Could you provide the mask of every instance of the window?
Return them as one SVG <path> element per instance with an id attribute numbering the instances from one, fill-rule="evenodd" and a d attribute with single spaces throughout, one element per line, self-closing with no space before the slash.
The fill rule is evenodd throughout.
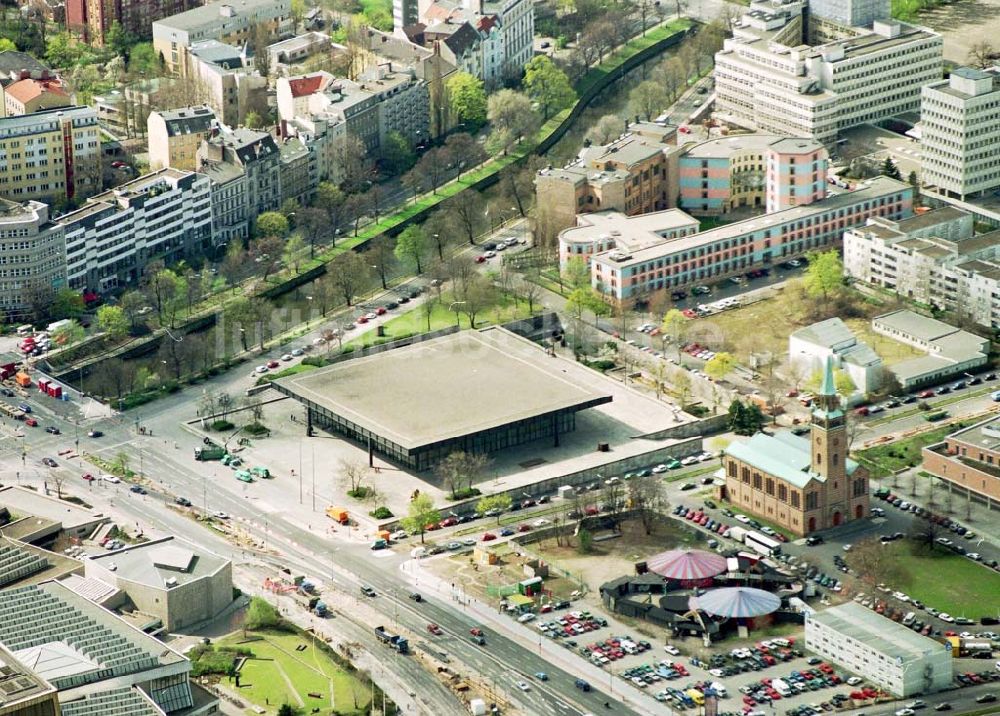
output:
<path id="1" fill-rule="evenodd" d="M 793 508 L 800 508 L 800 496 L 798 492 L 792 492 L 791 497 L 791 504 Z"/>
<path id="2" fill-rule="evenodd" d="M 774 495 L 775 491 L 775 481 L 771 478 L 767 478 L 765 482 L 765 490 L 768 495 Z"/>
<path id="3" fill-rule="evenodd" d="M 758 473 L 754 472 L 753 475 L 753 487 L 759 490 L 762 486 L 762 476 Z"/>
<path id="4" fill-rule="evenodd" d="M 788 501 L 788 491 L 786 485 L 781 482 L 778 486 L 777 495 L 779 500 L 786 502 Z"/>
<path id="5" fill-rule="evenodd" d="M 805 510 L 814 510 L 818 508 L 818 492 L 811 492 L 806 494 L 806 505 Z"/>
<path id="6" fill-rule="evenodd" d="M 736 477 L 737 471 L 737 467 L 735 462 L 728 462 L 728 476 L 732 477 Z"/>

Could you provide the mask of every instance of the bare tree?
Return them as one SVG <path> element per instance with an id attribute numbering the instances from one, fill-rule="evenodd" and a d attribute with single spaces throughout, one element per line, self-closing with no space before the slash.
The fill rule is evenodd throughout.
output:
<path id="1" fill-rule="evenodd" d="M 341 484 L 347 487 L 347 494 L 354 497 L 361 497 L 365 491 L 365 487 L 364 483 L 370 475 L 370 471 L 368 466 L 361 462 L 342 459 L 339 464 L 340 472 L 340 480 Z"/>
<path id="2" fill-rule="evenodd" d="M 620 480 L 607 480 L 602 490 L 602 500 L 605 514 L 609 520 L 612 530 L 620 533 L 622 520 L 626 505 L 625 496 L 625 486 Z"/>
<path id="3" fill-rule="evenodd" d="M 853 545 L 852 549 L 847 558 L 849 565 L 857 572 L 859 579 L 871 586 L 880 583 L 899 583 L 907 578 L 906 570 L 898 559 L 893 550 L 888 549 L 877 538 L 869 537 Z"/>
<path id="4" fill-rule="evenodd" d="M 988 38 L 977 42 L 970 46 L 967 56 L 967 62 L 974 67 L 981 69 L 986 69 L 993 65 L 996 57 L 997 53 Z"/>
<path id="5" fill-rule="evenodd" d="M 663 481 L 657 475 L 650 475 L 645 477 L 633 477 L 628 484 L 629 497 L 632 509 L 638 514 L 646 534 L 652 534 L 657 523 L 661 518 L 661 513 L 667 509 L 668 505 Z"/>

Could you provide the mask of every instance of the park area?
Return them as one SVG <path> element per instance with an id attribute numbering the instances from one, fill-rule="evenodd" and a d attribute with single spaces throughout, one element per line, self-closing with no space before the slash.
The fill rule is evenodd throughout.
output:
<path id="1" fill-rule="evenodd" d="M 878 477 L 916 466 L 922 461 L 922 448 L 943 441 L 947 435 L 963 427 L 964 423 L 958 422 L 936 428 L 902 439 L 858 451 L 854 455 L 858 462 L 867 467 L 873 476 Z"/>
<path id="2" fill-rule="evenodd" d="M 939 546 L 930 551 L 908 539 L 878 547 L 889 551 L 899 569 L 898 578 L 890 585 L 928 606 L 956 617 L 966 617 L 977 620 L 983 616 L 997 616 L 997 596 L 1000 592 L 1000 574 L 965 557 L 957 555 Z"/>
<path id="3" fill-rule="evenodd" d="M 239 686 L 233 681 L 227 684 L 228 688 L 257 707 L 276 712 L 281 705 L 287 703 L 299 713 L 308 713 L 316 709 L 346 715 L 367 713 L 370 697 L 369 687 L 360 679 L 349 673 L 315 642 L 297 633 L 275 630 L 236 632 L 219 642 L 219 649 L 233 648 L 245 654 L 247 649 L 253 655 L 245 657 L 238 668 Z"/>
<path id="4" fill-rule="evenodd" d="M 892 301 L 883 302 L 848 288 L 844 289 L 824 307 L 823 301 L 806 296 L 799 279 L 790 279 L 781 287 L 769 292 L 771 296 L 741 307 L 691 321 L 685 331 L 685 340 L 701 343 L 716 351 L 724 350 L 734 354 L 740 361 L 747 361 L 751 354 L 769 353 L 782 356 L 788 349 L 788 339 L 791 333 L 810 324 L 839 315 L 860 341 L 867 342 L 883 360 L 887 366 L 922 354 L 918 350 L 873 332 L 870 321 L 874 316 L 893 310 Z"/>

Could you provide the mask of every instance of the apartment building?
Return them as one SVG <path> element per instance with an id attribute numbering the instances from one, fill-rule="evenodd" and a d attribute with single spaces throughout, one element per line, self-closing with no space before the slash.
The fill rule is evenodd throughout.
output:
<path id="1" fill-rule="evenodd" d="M 1000 328 L 1000 230 L 975 235 L 973 216 L 957 208 L 943 207 L 897 222 L 884 219 L 872 219 L 864 226 L 852 229 L 844 233 L 844 260 L 845 274 L 859 281 L 891 290 L 902 298 L 960 315 L 988 328 Z"/>
<path id="2" fill-rule="evenodd" d="M 194 172 L 165 168 L 140 177 L 89 199 L 83 207 L 57 219 L 66 236 L 66 263 L 69 285 L 74 289 L 104 292 L 128 285 L 137 285 L 147 264 L 156 258 L 172 264 L 187 256 L 203 254 L 212 247 L 212 214 L 210 182 L 208 178 Z"/>
<path id="3" fill-rule="evenodd" d="M 191 46 L 197 42 L 213 39 L 236 46 L 247 44 L 255 27 L 260 26 L 268 37 L 279 39 L 292 34 L 291 0 L 218 0 L 152 22 L 152 35 L 154 50 L 163 57 L 168 70 L 174 73 L 183 73 L 186 67 L 186 56 Z"/>
<path id="4" fill-rule="evenodd" d="M 595 255 L 591 261 L 591 275 L 593 288 L 611 302 L 644 301 L 655 291 L 672 290 L 770 265 L 810 251 L 839 246 L 844 230 L 864 224 L 871 216 L 885 216 L 900 220 L 912 214 L 913 190 L 908 184 L 885 177 L 876 177 L 857 190 L 825 198 L 808 205 L 802 205 L 671 240 L 631 252 L 611 250 Z"/>
<path id="5" fill-rule="evenodd" d="M 519 78 L 533 55 L 534 17 L 534 4 L 528 0 L 420 0 L 417 4 L 417 22 L 394 26 L 395 31 L 428 48 L 442 41 L 447 45 L 442 51 L 448 61 L 483 80 L 491 88 L 503 81 Z M 406 2 L 394 4 L 394 21 L 412 18 L 412 5 Z M 445 40 L 452 36 L 458 36 L 451 40 Z"/>
<path id="6" fill-rule="evenodd" d="M 986 71 L 965 67 L 953 69 L 948 79 L 932 82 L 923 87 L 921 97 L 921 163 L 923 183 L 944 194 L 962 199 L 969 195 L 985 193 L 1000 186 L 1000 70 L 993 68 Z"/>
<path id="7" fill-rule="evenodd" d="M 203 102 L 213 110 L 220 121 L 229 126 L 245 125 L 246 116 L 252 111 L 261 116 L 268 115 L 268 78 L 261 75 L 246 56 L 246 48 L 239 48 L 214 40 L 205 40 L 193 44 L 188 50 L 186 76 L 194 79 L 203 95 Z"/>
<path id="8" fill-rule="evenodd" d="M 197 166 L 197 154 L 203 140 L 208 138 L 214 130 L 218 128 L 218 122 L 212 110 L 205 106 L 151 112 L 147 119 L 147 131 L 150 169 L 156 170 L 168 167 L 184 171 L 194 171 Z"/>
<path id="9" fill-rule="evenodd" d="M 337 78 L 325 72 L 278 79 L 276 87 L 278 116 L 283 126 L 282 132 L 289 137 L 297 132 L 299 127 L 305 128 L 319 120 L 325 121 L 327 127 L 344 124 L 343 132 L 351 134 L 361 140 L 369 152 L 377 152 L 388 133 L 398 132 L 415 144 L 430 136 L 430 101 L 427 83 L 417 78 L 411 69 L 397 69 L 391 64 L 378 66 L 361 76 L 357 82 Z"/>
<path id="10" fill-rule="evenodd" d="M 273 73 L 280 73 L 287 70 L 289 66 L 303 61 L 317 54 L 327 53 L 331 50 L 332 44 L 329 35 L 319 32 L 312 31 L 274 43 L 266 47 Z"/>
<path id="11" fill-rule="evenodd" d="M 34 199 L 51 202 L 88 196 L 100 188 L 100 138 L 96 111 L 91 107 L 74 106 L 35 112 L 31 114 L 0 118 L 0 197 L 19 201 Z"/>
<path id="12" fill-rule="evenodd" d="M 85 42 L 100 46 L 105 46 L 108 33 L 115 23 L 119 24 L 124 31 L 134 37 L 145 40 L 149 39 L 152 22 L 185 11 L 202 4 L 203 0 L 66 0 L 66 19 L 67 29 Z"/>
<path id="13" fill-rule="evenodd" d="M 956 488 L 959 494 L 968 494 L 995 507 L 1000 501 L 1000 419 L 992 415 L 983 421 L 949 434 L 943 442 L 923 448 L 923 469 L 949 483 L 949 491 Z"/>
<path id="14" fill-rule="evenodd" d="M 848 449 L 845 417 L 834 382 L 833 360 L 828 356 L 821 386 L 812 408 L 809 438 L 778 430 L 773 436 L 762 432 L 743 442 L 734 442 L 724 449 L 722 459 L 725 478 L 725 499 L 738 510 L 759 516 L 801 536 L 864 518 L 868 515 L 869 499 L 868 475 L 865 469 L 847 457 Z"/>
<path id="15" fill-rule="evenodd" d="M 758 131 L 800 137 L 810 137 L 828 146 L 834 142 L 839 131 L 920 109 L 921 86 L 940 79 L 942 66 L 942 37 L 929 30 L 896 22 L 875 21 L 869 33 L 815 46 L 784 46 L 760 37 L 733 37 L 725 41 L 723 50 L 716 54 L 716 116 L 731 123 Z"/>
<path id="16" fill-rule="evenodd" d="M 675 145 L 666 143 L 673 138 L 675 129 L 648 123 L 638 123 L 629 127 L 627 132 L 623 121 L 623 135 L 608 144 L 590 146 L 583 149 L 576 160 L 561 168 L 546 168 L 539 171 L 535 179 L 540 230 L 553 236 L 576 223 L 576 215 L 594 211 L 617 211 L 629 216 L 662 210 L 676 206 L 678 191 L 677 155 L 679 151 Z"/>
<path id="17" fill-rule="evenodd" d="M 21 203 L 0 199 L 0 312 L 9 320 L 27 317 L 32 308 L 28 301 L 35 296 L 44 296 L 66 286 L 65 241 L 62 227 L 50 221 L 48 205 L 37 201 L 28 201 Z"/>
<path id="18" fill-rule="evenodd" d="M 250 236 L 250 217 L 248 212 L 247 191 L 247 175 L 241 166 L 224 162 L 203 162 L 199 172 L 208 177 L 210 182 L 213 241 L 219 248 L 235 241 L 245 242 Z"/>
<path id="19" fill-rule="evenodd" d="M 279 161 L 281 196 L 282 205 L 286 200 L 293 200 L 302 205 L 308 204 L 314 195 L 317 184 L 314 180 L 314 176 L 311 166 L 311 159 L 309 151 L 300 138 L 292 137 L 282 141 L 279 150 Z"/>
<path id="20" fill-rule="evenodd" d="M 722 215 L 744 207 L 764 208 L 769 213 L 796 205 L 812 203 L 826 197 L 828 153 L 820 143 L 809 139 L 796 139 L 766 134 L 739 134 L 714 138 L 700 143 L 684 145 L 678 158 L 679 167 L 680 207 L 696 215 Z"/>
<path id="21" fill-rule="evenodd" d="M 908 628 L 854 602 L 846 603 L 807 615 L 805 623 L 805 644 L 807 649 L 833 662 L 877 687 L 899 698 L 936 692 L 950 687 L 953 679 L 951 646 L 919 634 Z"/>
<path id="22" fill-rule="evenodd" d="M 58 79 L 45 79 L 25 78 L 16 81 L 6 86 L 3 91 L 4 107 L 4 116 L 15 116 L 33 113 L 47 109 L 67 107 L 72 105 L 70 97 L 62 82 Z"/>
<path id="23" fill-rule="evenodd" d="M 245 128 L 231 129 L 222 126 L 221 131 L 202 142 L 198 157 L 198 171 L 211 176 L 211 168 L 220 164 L 226 164 L 244 174 L 243 210 L 246 222 L 246 231 L 249 235 L 249 225 L 259 214 L 281 208 L 281 169 L 278 145 L 270 134 Z"/>

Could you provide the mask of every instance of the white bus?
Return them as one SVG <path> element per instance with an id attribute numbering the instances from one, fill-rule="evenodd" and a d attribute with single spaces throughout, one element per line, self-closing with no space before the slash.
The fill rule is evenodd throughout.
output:
<path id="1" fill-rule="evenodd" d="M 781 543 L 758 532 L 750 531 L 745 534 L 744 541 L 745 545 L 763 556 L 773 556 L 781 553 Z"/>

